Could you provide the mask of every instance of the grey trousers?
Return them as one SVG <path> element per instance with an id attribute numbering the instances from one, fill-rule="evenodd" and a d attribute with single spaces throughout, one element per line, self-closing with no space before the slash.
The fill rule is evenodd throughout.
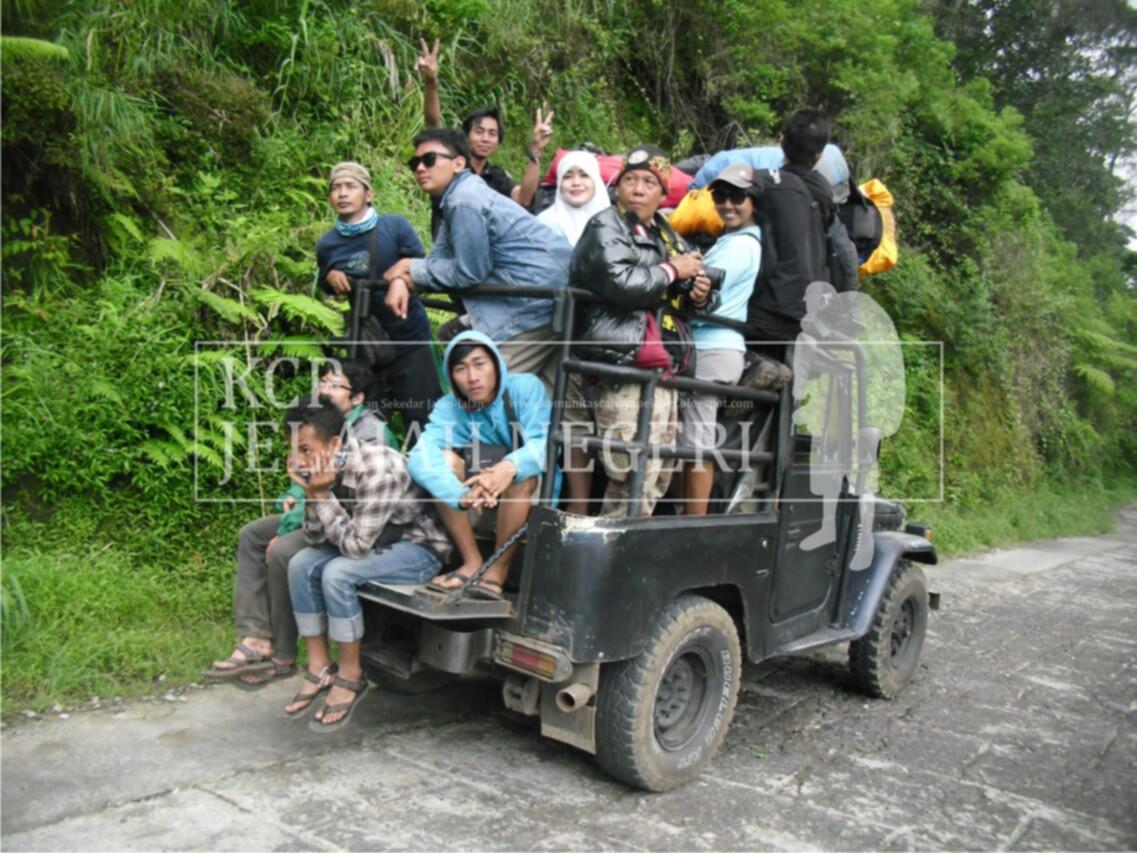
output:
<path id="1" fill-rule="evenodd" d="M 234 622 L 238 637 L 248 636 L 272 639 L 274 656 L 281 659 L 295 658 L 298 632 L 292 608 L 288 582 L 288 565 L 293 556 L 307 546 L 302 529 L 280 537 L 266 556 L 266 547 L 276 532 L 281 516 L 271 515 L 246 524 L 240 532 L 237 549 L 237 573 L 234 595 Z"/>

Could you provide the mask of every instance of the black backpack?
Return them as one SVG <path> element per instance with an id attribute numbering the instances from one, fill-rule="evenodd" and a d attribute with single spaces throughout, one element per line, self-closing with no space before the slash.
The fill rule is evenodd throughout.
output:
<path id="1" fill-rule="evenodd" d="M 863 263 L 879 246 L 883 236 L 883 219 L 875 204 L 862 193 L 854 180 L 851 176 L 848 181 L 849 195 L 848 200 L 838 207 L 838 215 L 855 247 L 859 263 Z"/>

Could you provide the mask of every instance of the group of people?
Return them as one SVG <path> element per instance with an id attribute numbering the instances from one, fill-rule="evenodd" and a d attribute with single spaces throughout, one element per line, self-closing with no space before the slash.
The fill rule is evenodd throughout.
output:
<path id="1" fill-rule="evenodd" d="M 250 523 L 240 533 L 234 608 L 238 644 L 229 658 L 216 661 L 205 674 L 253 689 L 294 673 L 298 635 L 307 643 L 308 668 L 286 714 L 303 715 L 327 692 L 310 725 L 320 732 L 345 726 L 368 688 L 359 656 L 364 622 L 355 589 L 365 581 L 418 584 L 484 598 L 501 598 L 514 548 L 501 549 L 526 522 L 541 476 L 561 476 L 545 470 L 559 342 L 552 331 L 551 299 L 469 295 L 476 284 L 581 288 L 596 296 L 579 309 L 573 347 L 580 358 L 674 375 L 686 372 L 693 339 L 696 379 L 735 384 L 742 375 L 747 344 L 740 332 L 699 318 L 714 316 L 754 323 L 773 340 L 792 339 L 804 311 L 804 290 L 819 273 L 794 267 L 793 244 L 814 238 L 814 224 L 774 245 L 759 229 L 760 197 L 753 169 L 741 162 L 724 169 L 709 187 L 726 231 L 705 255 L 687 245 L 660 213 L 672 166 L 665 151 L 645 144 L 626 154 L 609 196 L 595 155 L 572 150 L 558 162 L 554 203 L 537 216 L 530 212 L 553 113 L 539 113 L 529 149 L 530 167 L 519 185 L 489 160 L 505 135 L 498 112 L 478 109 L 459 130 L 438 127 L 437 50 L 424 49 L 419 65 L 426 88 L 427 127 L 417 135 L 408 167 L 432 203 L 434 235 L 429 254 L 405 218 L 375 212 L 369 170 L 355 162 L 339 163 L 330 172 L 329 201 L 337 221 L 316 245 L 320 282 L 330 293 L 347 294 L 356 278 L 384 279 L 387 296 L 371 309 L 396 347 L 395 360 L 377 377 L 356 361 L 328 361 L 321 371 L 316 397 L 289 410 L 291 486 L 276 514 Z M 562 427 L 620 441 L 634 441 L 643 387 L 638 383 L 571 377 L 557 417 Z M 713 447 L 717 397 L 654 388 L 649 441 L 654 445 Z M 812 168 L 829 138 L 825 119 L 815 112 L 799 112 L 788 121 L 783 138 L 789 176 L 810 185 Z M 444 292 L 460 298 L 469 328 L 448 341 L 441 370 L 452 390 L 444 395 L 432 353 L 430 324 L 419 293 Z M 585 514 L 592 481 L 586 454 L 574 446 L 565 455 L 563 509 Z M 602 461 L 608 480 L 601 513 L 610 517 L 629 511 L 627 454 L 604 453 Z M 714 471 L 710 464 L 688 463 L 680 476 L 686 514 L 705 514 Z M 649 457 L 638 512 L 647 515 L 672 484 L 673 463 Z M 470 511 L 496 510 L 497 561 L 484 571 Z M 382 416 L 399 411 L 408 434 L 406 455 L 393 445 Z M 767 245 L 776 251 L 776 268 L 760 278 Z M 687 337 L 680 317 L 666 308 L 694 317 Z M 338 663 L 331 662 L 329 640 L 339 645 Z"/>

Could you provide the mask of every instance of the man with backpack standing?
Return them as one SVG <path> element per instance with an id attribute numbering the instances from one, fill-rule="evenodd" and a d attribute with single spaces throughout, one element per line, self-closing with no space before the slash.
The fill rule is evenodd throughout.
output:
<path id="1" fill-rule="evenodd" d="M 762 267 L 749 307 L 747 321 L 756 331 L 759 340 L 783 343 L 793 342 L 801 329 L 801 321 L 806 312 L 805 291 L 813 281 L 829 281 L 827 231 L 834 215 L 833 190 L 826 178 L 813 169 L 829 140 L 829 124 L 821 112 L 801 109 L 786 122 L 781 142 L 786 161 L 783 169 L 764 171 L 763 211 L 759 222 L 764 238 Z"/>
<path id="2" fill-rule="evenodd" d="M 338 295 L 351 295 L 352 279 L 380 279 L 383 272 L 403 258 L 423 258 L 426 252 L 410 224 L 403 216 L 377 214 L 372 205 L 373 195 L 369 170 L 356 162 L 341 162 L 332 168 L 329 180 L 329 203 L 337 215 L 335 226 L 320 238 L 316 248 L 319 282 L 327 290 Z M 432 404 L 442 393 L 431 347 L 431 326 L 424 307 L 417 296 L 411 295 L 404 315 L 395 315 L 380 298 L 370 299 L 370 313 L 379 323 L 395 350 L 394 360 L 381 369 L 367 397 L 378 400 L 380 412 L 385 419 L 393 412 L 402 412 L 405 428 L 412 439 L 424 429 Z"/>

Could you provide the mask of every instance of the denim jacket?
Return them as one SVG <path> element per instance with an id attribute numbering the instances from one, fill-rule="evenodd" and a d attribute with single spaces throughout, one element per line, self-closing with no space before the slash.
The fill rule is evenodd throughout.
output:
<path id="1" fill-rule="evenodd" d="M 428 258 L 412 260 L 411 275 L 414 285 L 425 290 L 460 290 L 479 284 L 565 286 L 572 246 L 521 206 L 491 189 L 480 177 L 466 170 L 455 177 L 441 197 L 442 223 Z M 552 301 L 507 297 L 462 297 L 474 327 L 496 341 L 503 341 L 551 322 Z"/>

